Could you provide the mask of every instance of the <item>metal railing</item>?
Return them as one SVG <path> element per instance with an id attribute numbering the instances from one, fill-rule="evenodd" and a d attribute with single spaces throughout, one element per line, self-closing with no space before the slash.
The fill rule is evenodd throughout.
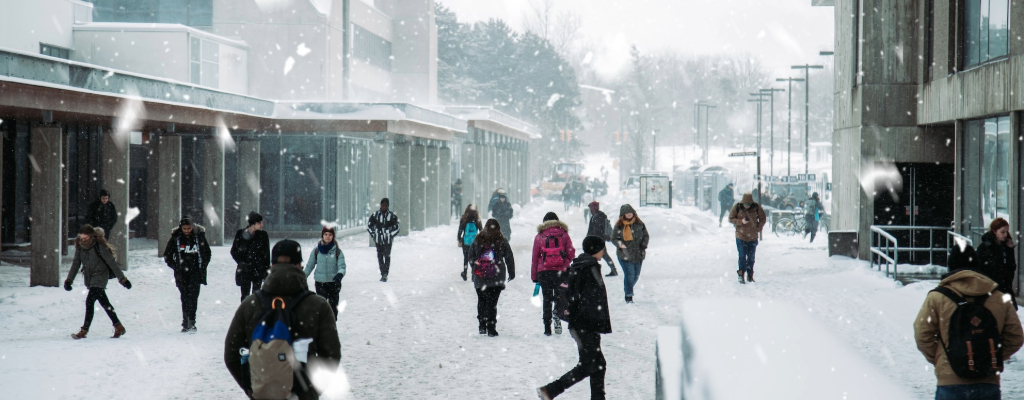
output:
<path id="1" fill-rule="evenodd" d="M 951 249 L 952 238 L 958 237 L 965 239 L 970 243 L 970 239 L 951 231 L 949 227 L 921 226 L 899 226 L 887 225 L 881 226 L 873 225 L 869 228 L 871 232 L 870 253 L 871 268 L 875 268 L 877 261 L 877 268 L 880 272 L 882 264 L 886 263 L 886 277 L 890 276 L 890 265 L 892 269 L 892 278 L 897 280 L 900 253 L 928 252 L 929 264 L 934 264 L 934 253 L 942 251 L 948 256 Z M 897 231 L 910 231 L 910 242 L 902 247 L 896 237 L 891 233 Z M 916 245 L 915 233 L 928 231 L 928 247 L 921 247 Z M 946 234 L 946 247 L 935 247 L 935 233 L 940 231 Z"/>

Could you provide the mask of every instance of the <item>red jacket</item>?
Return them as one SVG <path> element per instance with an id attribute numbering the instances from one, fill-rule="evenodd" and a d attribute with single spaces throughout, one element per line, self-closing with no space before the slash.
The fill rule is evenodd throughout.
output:
<path id="1" fill-rule="evenodd" d="M 531 281 L 538 282 L 538 272 L 551 270 L 562 271 L 566 271 L 575 257 L 575 249 L 568 234 L 568 226 L 563 222 L 556 220 L 552 220 L 539 225 L 537 229 L 538 233 L 535 239 L 532 253 L 531 274 Z M 565 261 L 560 267 L 553 268 L 544 266 L 543 250 L 547 237 L 553 237 L 557 238 L 559 245 L 563 250 Z"/>

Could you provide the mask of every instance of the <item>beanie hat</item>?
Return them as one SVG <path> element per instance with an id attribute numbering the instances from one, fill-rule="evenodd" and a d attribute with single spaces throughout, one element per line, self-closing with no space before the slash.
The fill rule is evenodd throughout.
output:
<path id="1" fill-rule="evenodd" d="M 380 202 L 381 205 L 390 205 L 389 199 L 385 197 Z"/>
<path id="2" fill-rule="evenodd" d="M 301 251 L 301 246 L 296 242 L 289 239 L 285 239 L 276 243 L 272 249 L 271 260 L 272 263 L 278 263 L 278 259 L 283 256 L 288 257 L 290 261 L 287 263 L 298 265 L 303 261 Z"/>
<path id="3" fill-rule="evenodd" d="M 953 245 L 948 260 L 948 270 L 951 271 L 963 269 L 977 270 L 979 262 L 977 254 L 974 248 L 969 245 L 965 245 L 962 250 L 959 245 Z"/>
<path id="4" fill-rule="evenodd" d="M 100 193 L 100 197 L 105 197 L 103 196 L 109 197 L 109 192 L 105 189 L 101 189 L 99 193 Z"/>
<path id="5" fill-rule="evenodd" d="M 263 221 L 264 220 L 263 216 L 258 213 L 254 211 L 252 211 L 248 214 L 247 219 L 248 225 L 254 225 Z"/>
<path id="6" fill-rule="evenodd" d="M 188 216 L 184 216 L 179 222 L 179 228 L 183 226 L 188 225 L 190 226 L 193 225 L 189 217 Z"/>
<path id="7" fill-rule="evenodd" d="M 583 241 L 583 249 L 586 254 L 591 255 L 596 254 L 605 249 L 605 243 L 603 239 L 599 237 L 595 236 L 587 236 Z"/>
<path id="8" fill-rule="evenodd" d="M 588 206 L 592 214 L 596 213 L 599 209 L 599 202 L 595 201 L 589 203 Z"/>
<path id="9" fill-rule="evenodd" d="M 91 225 L 87 224 L 85 224 L 79 229 L 78 233 L 81 234 L 91 235 L 95 234 L 95 230 L 94 229 Z"/>
<path id="10" fill-rule="evenodd" d="M 547 222 L 553 220 L 559 220 L 558 215 L 553 212 L 547 212 L 543 218 L 543 222 Z"/>
<path id="11" fill-rule="evenodd" d="M 323 237 L 324 233 L 326 233 L 328 232 L 332 234 L 332 236 L 336 236 L 335 229 L 336 228 L 325 226 L 322 229 L 321 233 L 321 237 Z"/>

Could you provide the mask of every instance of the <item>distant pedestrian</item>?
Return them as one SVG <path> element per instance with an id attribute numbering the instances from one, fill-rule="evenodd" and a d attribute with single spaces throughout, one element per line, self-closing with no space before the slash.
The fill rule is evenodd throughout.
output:
<path id="1" fill-rule="evenodd" d="M 490 213 L 493 211 L 493 207 L 498 203 L 500 196 L 506 194 L 505 190 L 502 188 L 498 188 L 493 192 L 491 197 L 488 203 L 487 212 Z"/>
<path id="2" fill-rule="evenodd" d="M 569 330 L 578 347 L 579 361 L 576 366 L 557 380 L 538 389 L 538 394 L 541 400 L 550 400 L 561 394 L 570 387 L 586 378 L 590 378 L 591 399 L 605 399 L 605 377 L 607 364 L 602 352 L 600 334 L 607 334 L 612 332 L 606 288 L 601 274 L 599 261 L 605 251 L 605 242 L 601 237 L 587 236 L 583 242 L 583 253 L 574 259 L 570 266 L 565 299 L 569 313 L 567 318 Z"/>
<path id="3" fill-rule="evenodd" d="M 726 187 L 721 190 L 718 195 L 720 206 L 719 227 L 723 226 L 722 225 L 722 220 L 724 216 L 728 215 L 732 207 L 735 203 L 734 192 L 733 187 L 733 183 L 729 183 Z"/>
<path id="4" fill-rule="evenodd" d="M 380 273 L 381 273 L 381 282 L 387 282 L 390 267 L 391 257 L 391 252 L 394 239 L 398 234 L 400 230 L 399 220 L 396 214 L 389 210 L 389 198 L 383 198 L 380 202 L 380 209 L 373 214 L 368 220 L 367 229 L 375 244 Z"/>
<path id="5" fill-rule="evenodd" d="M 824 213 L 824 208 L 822 204 L 818 193 L 814 192 L 809 200 L 808 199 L 804 208 L 805 212 L 805 227 L 806 225 L 804 236 L 810 233 L 810 243 L 813 243 L 819 228 L 819 222 Z"/>
<path id="6" fill-rule="evenodd" d="M 461 277 L 465 282 L 467 279 L 467 270 L 471 262 L 470 253 L 471 247 L 475 239 L 483 229 L 483 224 L 480 219 L 479 214 L 474 204 L 469 204 L 460 218 L 460 222 L 457 234 L 458 244 L 462 250 L 463 256 L 463 269 L 461 273 Z"/>
<path id="7" fill-rule="evenodd" d="M 1014 251 L 1015 243 L 1009 231 L 1009 223 L 1003 218 L 996 218 L 990 223 L 989 231 L 982 236 L 982 241 L 977 250 L 980 261 L 980 272 L 997 283 L 1001 292 L 1009 294 L 1016 311 L 1017 305 L 1013 283 L 1017 274 L 1017 268 Z"/>
<path id="8" fill-rule="evenodd" d="M 251 293 L 259 290 L 270 269 L 270 254 L 269 235 L 263 230 L 264 221 L 261 215 L 254 211 L 248 214 L 247 219 L 248 227 L 237 231 L 232 244 L 230 252 L 236 264 L 235 284 L 241 288 L 241 300 L 243 300 Z"/>
<path id="9" fill-rule="evenodd" d="M 564 207 L 564 211 L 568 211 L 570 209 L 573 199 L 573 186 L 571 180 L 566 182 L 561 193 L 563 203 Z"/>
<path id="10" fill-rule="evenodd" d="M 649 233 L 644 224 L 629 203 L 620 207 L 620 216 L 615 226 L 612 238 L 617 247 L 617 257 L 624 273 L 624 285 L 625 301 L 628 305 L 633 303 L 634 287 L 639 278 L 649 241 Z"/>
<path id="11" fill-rule="evenodd" d="M 753 282 L 755 256 L 759 235 L 767 221 L 765 212 L 758 203 L 755 203 L 751 194 L 743 194 L 742 200 L 731 209 L 728 220 L 735 226 L 736 243 L 739 255 L 737 272 L 739 283 Z M 746 282 L 744 280 L 744 273 L 746 273 Z"/>
<path id="12" fill-rule="evenodd" d="M 99 199 L 90 204 L 88 208 L 88 212 L 86 218 L 86 224 L 103 229 L 105 233 L 104 235 L 106 240 L 109 240 L 109 236 L 116 224 L 118 216 L 115 205 L 110 200 L 109 192 L 105 189 L 101 189 Z"/>
<path id="13" fill-rule="evenodd" d="M 505 194 L 500 194 L 498 202 L 495 205 L 492 210 L 492 218 L 496 219 L 500 224 L 502 233 L 505 239 L 510 241 L 512 232 L 511 233 L 510 221 L 513 216 L 514 211 L 511 204 Z"/>
<path id="14" fill-rule="evenodd" d="M 307 278 L 315 272 L 314 277 L 316 294 L 327 299 L 333 311 L 336 321 L 338 314 L 338 307 L 343 278 L 346 272 L 345 256 L 335 238 L 335 228 L 324 226 L 321 232 L 321 239 L 311 252 L 304 271 Z"/>
<path id="15" fill-rule="evenodd" d="M 166 244 L 163 256 L 165 262 L 174 272 L 175 282 L 180 294 L 183 319 L 181 332 L 196 332 L 196 320 L 198 301 L 201 285 L 207 285 L 207 268 L 211 258 L 211 250 L 205 236 L 205 227 L 192 223 L 189 217 L 183 217 L 179 223 L 179 227 L 173 230 L 170 238 Z"/>
<path id="16" fill-rule="evenodd" d="M 595 201 L 588 204 L 588 208 L 591 214 L 591 218 L 589 222 L 587 236 L 594 236 L 602 238 L 608 243 L 612 240 L 611 236 L 613 232 L 611 225 L 606 213 L 600 210 L 600 206 L 599 202 Z M 605 252 L 603 259 L 609 267 L 610 271 L 605 277 L 613 277 L 618 275 L 615 264 L 609 254 Z"/>
<path id="17" fill-rule="evenodd" d="M 451 193 L 451 208 L 450 215 L 457 215 L 458 211 L 462 208 L 461 203 L 462 205 L 463 183 L 460 177 L 452 186 Z"/>
<path id="18" fill-rule="evenodd" d="M 470 254 L 473 261 L 473 282 L 478 298 L 477 316 L 479 324 L 479 333 L 494 337 L 499 335 L 496 329 L 497 305 L 501 292 L 505 287 L 506 281 L 512 281 L 515 276 L 515 263 L 513 253 L 508 242 L 502 235 L 498 221 L 490 218 L 485 224 L 484 230 L 478 236 L 472 245 Z"/>
<path id="19" fill-rule="evenodd" d="M 534 283 L 540 285 L 542 294 L 542 316 L 544 324 L 544 334 L 550 336 L 552 332 L 552 306 L 555 299 L 556 286 L 562 281 L 562 275 L 568 268 L 575 256 L 576 251 L 568 233 L 569 227 L 559 220 L 557 215 L 553 212 L 548 212 L 543 219 L 543 223 L 537 227 L 538 233 L 534 240 L 531 264 L 531 278 Z M 562 334 L 562 329 L 560 319 L 554 318 L 555 334 Z"/>
<path id="20" fill-rule="evenodd" d="M 87 223 L 80 228 L 78 236 L 74 241 L 75 253 L 73 261 L 64 284 L 64 290 L 72 291 L 72 284 L 81 269 L 88 292 L 86 300 L 86 310 L 84 323 L 79 332 L 70 336 L 74 339 L 85 339 L 92 323 L 94 312 L 94 305 L 98 300 L 114 326 L 113 338 L 118 338 L 127 332 L 119 320 L 105 292 L 108 280 L 112 277 L 116 277 L 125 288 L 131 289 L 131 284 L 121 270 L 114 256 L 114 248 L 105 240 L 104 236 Z"/>

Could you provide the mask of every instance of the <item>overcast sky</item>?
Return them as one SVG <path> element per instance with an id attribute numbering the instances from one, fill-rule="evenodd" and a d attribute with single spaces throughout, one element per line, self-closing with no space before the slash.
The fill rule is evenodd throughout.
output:
<path id="1" fill-rule="evenodd" d="M 790 71 L 791 65 L 826 61 L 817 53 L 822 50 L 832 50 L 834 43 L 834 7 L 812 7 L 809 0 L 555 0 L 556 10 L 575 10 L 583 19 L 582 31 L 586 38 L 598 46 L 593 58 L 599 74 L 614 74 L 628 63 L 629 45 L 635 43 L 643 53 L 670 49 L 699 54 L 747 53 L 759 56 L 776 75 L 787 76 L 797 71 Z M 455 11 L 461 22 L 472 22 L 498 17 L 510 23 L 517 31 L 521 31 L 524 14 L 530 10 L 530 0 L 435 0 Z"/>

